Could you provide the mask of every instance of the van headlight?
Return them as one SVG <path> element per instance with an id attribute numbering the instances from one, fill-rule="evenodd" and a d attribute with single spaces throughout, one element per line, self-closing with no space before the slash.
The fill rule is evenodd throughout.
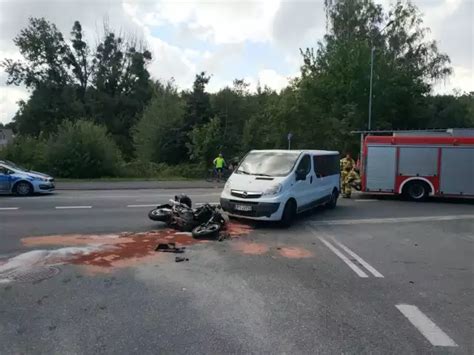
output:
<path id="1" fill-rule="evenodd" d="M 224 192 L 229 193 L 231 192 L 231 188 L 229 180 L 224 186 Z"/>
<path id="2" fill-rule="evenodd" d="M 282 186 L 281 184 L 277 184 L 264 191 L 263 195 L 266 196 L 271 196 L 276 195 L 281 192 L 282 188 Z"/>

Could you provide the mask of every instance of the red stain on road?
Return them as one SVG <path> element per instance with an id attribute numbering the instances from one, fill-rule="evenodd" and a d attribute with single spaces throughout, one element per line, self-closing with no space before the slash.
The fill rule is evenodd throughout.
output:
<path id="1" fill-rule="evenodd" d="M 251 225 L 240 222 L 235 221 L 231 221 L 226 224 L 225 229 L 228 234 L 232 237 L 235 237 L 247 235 L 254 229 Z"/>
<path id="2" fill-rule="evenodd" d="M 313 255 L 309 250 L 299 247 L 281 247 L 278 251 L 280 255 L 287 258 L 294 259 L 308 258 L 313 256 Z"/>
<path id="3" fill-rule="evenodd" d="M 67 247 L 74 246 L 95 247 L 95 250 L 89 251 L 79 251 L 75 254 L 64 256 L 61 260 L 57 260 L 58 263 L 67 263 L 86 266 L 88 272 L 108 272 L 110 268 L 122 268 L 155 261 L 163 254 L 155 251 L 156 246 L 160 243 L 175 243 L 177 247 L 189 246 L 197 244 L 202 244 L 209 243 L 209 240 L 197 240 L 192 237 L 191 233 L 184 233 L 169 229 L 137 233 L 131 233 L 127 232 L 115 234 L 86 234 L 52 235 L 33 237 L 29 237 L 21 239 L 23 245 L 30 247 L 47 246 L 63 246 Z M 230 222 L 226 225 L 225 232 L 232 237 L 240 236 L 249 234 L 253 228 L 242 223 Z"/>
<path id="4" fill-rule="evenodd" d="M 143 233 L 124 233 L 121 237 L 117 238 L 117 243 L 110 248 L 105 248 L 101 250 L 87 254 L 79 255 L 70 261 L 74 264 L 90 265 L 102 267 L 123 267 L 132 266 L 141 262 L 144 257 L 152 255 L 160 255 L 154 250 L 159 243 L 176 243 L 177 247 L 187 246 L 201 242 L 194 239 L 190 235 L 178 234 L 172 230 L 164 230 L 162 231 L 154 231 Z M 123 238 L 125 242 L 121 242 Z"/>
<path id="5" fill-rule="evenodd" d="M 55 245 L 58 246 L 76 246 L 80 245 L 89 246 L 95 246 L 99 248 L 93 251 L 71 255 L 61 260 L 61 262 L 80 265 L 90 266 L 89 271 L 99 271 L 106 268 L 116 268 L 127 267 L 147 262 L 153 261 L 162 254 L 155 251 L 156 246 L 160 243 L 174 243 L 179 247 L 194 245 L 203 242 L 192 238 L 191 233 L 184 233 L 169 229 L 138 233 L 102 234 L 104 235 L 82 235 L 78 234 L 68 235 L 54 235 L 23 238 L 22 243 L 26 246 Z"/>
<path id="6" fill-rule="evenodd" d="M 133 239 L 125 236 L 125 232 L 120 234 L 80 234 L 58 235 L 52 235 L 33 237 L 22 238 L 21 240 L 22 244 L 29 247 L 49 245 L 66 246 L 91 245 L 110 245 L 121 243 L 119 244 L 133 242 Z"/>
<path id="7" fill-rule="evenodd" d="M 260 255 L 264 254 L 268 252 L 269 248 L 267 245 L 260 243 L 249 242 L 239 241 L 240 242 L 236 242 L 232 245 L 235 250 L 240 252 L 244 254 L 255 255 Z"/>

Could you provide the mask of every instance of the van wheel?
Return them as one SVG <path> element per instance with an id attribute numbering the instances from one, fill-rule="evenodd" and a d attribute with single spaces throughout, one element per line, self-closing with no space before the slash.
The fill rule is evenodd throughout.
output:
<path id="1" fill-rule="evenodd" d="M 427 183 L 423 181 L 415 181 L 407 183 L 403 190 L 403 195 L 409 199 L 413 201 L 419 202 L 424 201 L 427 199 L 430 189 Z"/>
<path id="2" fill-rule="evenodd" d="M 33 192 L 33 188 L 31 184 L 27 182 L 23 181 L 17 183 L 14 188 L 15 193 L 20 196 L 28 196 L 32 194 Z"/>
<path id="3" fill-rule="evenodd" d="M 331 196 L 330 201 L 326 204 L 327 208 L 332 209 L 334 209 L 337 205 L 337 203 L 339 195 L 338 191 L 334 190 Z"/>
<path id="4" fill-rule="evenodd" d="M 286 203 L 280 223 L 281 227 L 287 228 L 291 226 L 295 218 L 296 214 L 296 204 L 294 200 L 290 200 Z"/>

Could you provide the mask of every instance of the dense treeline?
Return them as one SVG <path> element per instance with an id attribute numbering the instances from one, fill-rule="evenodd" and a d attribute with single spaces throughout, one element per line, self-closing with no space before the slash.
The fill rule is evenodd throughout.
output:
<path id="1" fill-rule="evenodd" d="M 451 74 L 448 56 L 439 52 L 435 42 L 427 39 L 421 16 L 414 5 L 400 1 L 386 11 L 371 1 L 348 0 L 343 2 L 327 2 L 327 33 L 317 47 L 301 50 L 302 60 L 301 75 L 279 93 L 265 87 L 258 87 L 256 92 L 250 92 L 245 81 L 236 79 L 232 85 L 210 95 L 205 89 L 212 77 L 204 72 L 196 75 L 192 90 L 182 91 L 171 81 L 165 83 L 151 80 L 147 67 L 153 55 L 136 39 L 116 34 L 106 26 L 100 43 L 94 49 L 86 42 L 80 23 L 76 21 L 67 40 L 54 24 L 42 18 L 33 18 L 14 40 L 23 57 L 22 61 L 4 60 L 2 64 L 8 75 L 8 84 L 24 85 L 31 90 L 31 98 L 21 104 L 12 124 L 17 134 L 16 141 L 0 153 L 6 158 L 67 177 L 122 176 L 172 174 L 169 166 L 178 166 L 177 173 L 187 175 L 199 174 L 220 150 L 229 158 L 238 157 L 253 148 L 286 148 L 288 132 L 293 133 L 292 148 L 320 148 L 357 151 L 358 138 L 349 132 L 367 128 L 370 64 L 371 50 L 375 54 L 373 88 L 372 129 L 412 129 L 474 126 L 474 93 L 451 96 L 431 96 L 431 87 L 435 81 L 444 79 Z"/>

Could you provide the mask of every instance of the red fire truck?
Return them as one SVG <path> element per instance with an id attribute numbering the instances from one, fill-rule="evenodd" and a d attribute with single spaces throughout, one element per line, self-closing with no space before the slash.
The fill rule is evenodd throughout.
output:
<path id="1" fill-rule="evenodd" d="M 446 134 L 421 134 L 417 135 L 412 133 L 406 135 L 400 134 L 384 135 L 368 135 L 363 138 L 362 150 L 361 179 L 361 191 L 368 193 L 378 193 L 402 195 L 412 200 L 419 201 L 425 200 L 429 196 L 462 197 L 474 197 L 474 136 Z"/>

